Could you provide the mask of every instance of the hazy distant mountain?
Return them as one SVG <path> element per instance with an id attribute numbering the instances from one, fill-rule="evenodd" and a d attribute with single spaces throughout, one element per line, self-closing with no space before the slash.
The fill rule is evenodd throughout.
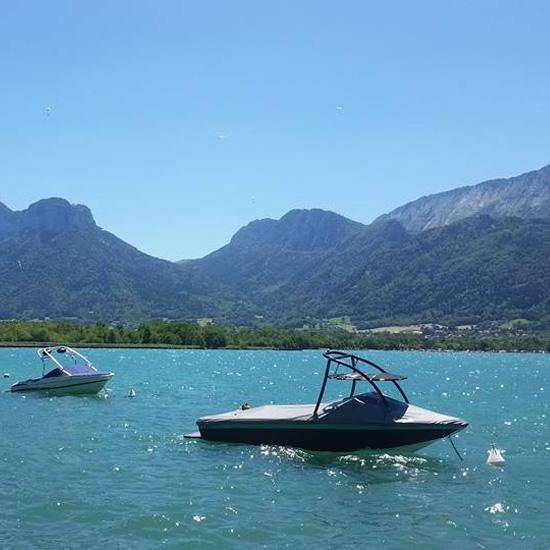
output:
<path id="1" fill-rule="evenodd" d="M 407 230 L 417 232 L 446 225 L 475 215 L 489 215 L 495 218 L 513 216 L 525 219 L 550 219 L 550 164 L 541 169 L 529 172 L 512 178 L 487 181 L 473 186 L 462 187 L 445 192 L 423 197 L 398 208 L 385 215 L 381 219 L 391 218 L 400 222 Z"/>
<path id="2" fill-rule="evenodd" d="M 5 207 L 0 210 L 0 319 L 42 317 L 117 320 L 162 317 L 188 318 L 213 314 L 222 316 L 226 298 L 222 290 L 204 280 L 198 280 L 191 274 L 176 264 L 148 256 L 97 226 L 89 209 L 80 205 L 72 205 L 62 199 L 48 199 L 37 202 L 23 212 L 12 212 Z M 234 295 L 230 301 L 236 302 Z"/>
<path id="3" fill-rule="evenodd" d="M 0 240 L 7 236 L 11 234 L 15 231 L 17 226 L 16 221 L 16 217 L 15 213 L 2 203 L 0 201 Z"/>
<path id="4" fill-rule="evenodd" d="M 0 202 L 0 319 L 38 317 L 119 320 L 209 317 L 220 323 L 298 326 L 313 320 L 350 315 L 361 327 L 416 322 L 468 323 L 524 317 L 550 327 L 550 167 L 506 180 L 497 180 L 420 199 L 366 225 L 320 209 L 291 211 L 279 220 L 266 219 L 253 221 L 234 235 L 229 244 L 204 258 L 177 264 L 147 256 L 96 225 L 91 212 L 85 206 L 73 205 L 62 199 L 46 199 L 21 212 L 14 212 Z"/>
<path id="5" fill-rule="evenodd" d="M 231 240 L 231 244 L 245 245 L 257 243 L 269 243 L 279 245 L 288 250 L 305 251 L 325 250 L 335 245 L 339 245 L 350 236 L 357 233 L 366 226 L 360 223 L 355 222 L 335 213 L 319 209 L 301 210 L 296 209 L 287 213 L 280 220 L 266 219 L 253 221 L 235 234 Z"/>
<path id="6" fill-rule="evenodd" d="M 14 212 L 0 202 L 0 238 L 5 238 L 11 235 L 28 231 L 36 231 L 42 234 L 55 233 L 78 229 L 84 230 L 97 228 L 90 210 L 84 205 L 70 205 L 66 200 L 59 198 L 52 198 L 38 201 L 30 206 L 27 210 Z"/>
<path id="7" fill-rule="evenodd" d="M 543 220 L 523 220 L 516 218 L 493 219 L 487 215 L 465 219 L 450 225 L 414 234 L 405 242 L 379 248 L 360 269 L 347 280 L 341 282 L 341 294 L 336 296 L 342 312 L 346 311 L 358 321 L 378 325 L 413 322 L 474 323 L 491 320 L 526 318 L 550 326 L 550 222 Z"/>
<path id="8" fill-rule="evenodd" d="M 298 325 L 309 317 L 318 319 L 349 315 L 364 326 L 391 324 L 395 322 L 431 322 L 466 323 L 520 317 L 541 320 L 550 317 L 550 223 L 509 218 L 497 220 L 487 216 L 469 218 L 443 228 L 425 231 L 419 234 L 409 233 L 394 219 L 381 220 L 369 226 L 362 226 L 328 212 L 299 211 L 293 213 L 308 227 L 314 218 L 322 233 L 334 236 L 322 247 L 301 249 L 288 244 L 300 241 L 300 225 L 288 224 L 289 219 L 264 220 L 250 224 L 234 237 L 228 246 L 192 264 L 198 277 L 207 275 L 214 281 L 223 281 L 235 291 L 245 294 L 270 321 L 288 325 Z"/>
<path id="9" fill-rule="evenodd" d="M 313 269 L 313 264 L 319 263 L 328 251 L 342 245 L 366 227 L 361 224 L 334 213 L 316 209 L 312 210 L 292 210 L 279 220 L 267 219 L 253 221 L 234 235 L 229 244 L 201 259 L 187 262 L 185 266 L 192 266 L 195 273 L 229 285 L 233 288 L 245 292 L 254 291 L 257 287 L 268 293 L 272 285 L 279 287 L 286 278 L 301 272 Z"/>

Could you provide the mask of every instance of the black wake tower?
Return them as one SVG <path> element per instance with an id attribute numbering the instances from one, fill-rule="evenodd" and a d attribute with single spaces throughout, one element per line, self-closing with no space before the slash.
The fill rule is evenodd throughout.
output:
<path id="1" fill-rule="evenodd" d="M 313 416 L 316 417 L 324 395 L 327 383 L 329 379 L 351 381 L 352 383 L 349 397 L 354 397 L 357 381 L 367 381 L 379 395 L 387 408 L 389 406 L 385 396 L 378 386 L 378 382 L 391 382 L 397 389 L 401 395 L 405 403 L 410 404 L 409 399 L 398 382 L 406 379 L 407 377 L 402 375 L 390 373 L 375 363 L 371 361 L 350 353 L 334 350 L 329 350 L 322 355 L 328 360 L 320 392 L 314 411 Z M 368 365 L 376 369 L 380 373 L 368 373 L 363 371 L 363 364 Z M 339 372 L 341 366 L 350 370 L 348 371 Z"/>

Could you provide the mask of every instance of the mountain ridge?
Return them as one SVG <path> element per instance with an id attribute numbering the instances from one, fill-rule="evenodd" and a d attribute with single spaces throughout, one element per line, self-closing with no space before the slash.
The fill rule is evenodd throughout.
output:
<path id="1" fill-rule="evenodd" d="M 224 307 L 228 300 L 222 286 L 198 279 L 188 270 L 174 263 L 147 255 L 97 225 L 89 209 L 82 205 L 72 205 L 62 198 L 43 199 L 21 212 L 7 212 L 7 221 L 0 228 L 0 276 L 4 284 L 0 286 L 0 319 L 23 318 L 76 318 L 87 321 L 106 319 L 112 321 L 136 321 L 149 318 L 175 318 L 186 319 L 212 315 L 224 318 Z M 228 299 L 236 301 L 235 312 L 246 306 L 246 301 L 232 294 Z"/>
<path id="2" fill-rule="evenodd" d="M 465 186 L 418 198 L 381 216 L 374 221 L 391 218 L 397 220 L 409 231 L 418 232 L 449 224 L 471 216 L 486 214 L 496 217 L 515 216 L 525 219 L 550 219 L 550 164 L 514 177 L 488 180 L 475 185 Z"/>
<path id="3" fill-rule="evenodd" d="M 254 221 L 243 227 L 232 238 L 229 244 L 235 244 L 243 240 L 247 241 L 269 240 L 273 242 L 283 242 L 289 249 L 302 250 L 315 250 L 330 247 L 335 243 L 340 242 L 341 238 L 361 229 L 364 225 L 359 222 L 355 222 L 336 213 L 316 208 L 311 209 L 295 209 L 288 212 L 277 221 L 269 218 Z"/>
<path id="4" fill-rule="evenodd" d="M 0 318 L 77 318 L 83 320 L 137 321 L 150 318 L 187 319 L 208 318 L 220 324 L 298 326 L 333 317 L 348 315 L 361 327 L 420 322 L 473 323 L 489 319 L 509 319 L 521 317 L 550 326 L 550 229 L 550 165 L 542 169 L 509 179 L 495 180 L 419 199 L 366 225 L 319 208 L 291 210 L 279 219 L 254 220 L 235 233 L 228 244 L 201 259 L 175 263 L 149 256 L 97 226 L 90 210 L 82 205 L 73 205 L 61 198 L 43 199 L 16 213 L 0 202 Z M 416 228 L 404 225 L 418 216 Z"/>
<path id="5" fill-rule="evenodd" d="M 5 238 L 19 232 L 30 231 L 46 234 L 53 234 L 76 229 L 96 229 L 97 225 L 89 208 L 83 205 L 70 204 L 66 199 L 54 197 L 40 200 L 30 205 L 27 209 L 20 211 L 13 211 L 0 202 L 0 238 Z"/>

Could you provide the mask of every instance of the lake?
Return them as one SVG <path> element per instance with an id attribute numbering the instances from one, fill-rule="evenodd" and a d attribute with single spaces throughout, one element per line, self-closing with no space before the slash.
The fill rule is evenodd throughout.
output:
<path id="1" fill-rule="evenodd" d="M 448 441 L 439 441 L 415 454 L 357 453 L 344 456 L 277 447 L 224 444 L 184 439 L 183 434 L 196 430 L 197 417 L 237 408 L 241 404 L 315 402 L 325 364 L 320 352 L 93 349 L 82 350 L 100 370 L 114 370 L 116 374 L 99 396 L 49 396 L 0 392 L 0 538 L 3 548 L 77 549 L 96 548 L 376 548 L 550 548 L 550 482 L 547 467 L 550 456 L 549 408 L 550 386 L 550 355 L 404 352 L 360 352 L 391 371 L 409 376 L 403 385 L 412 403 L 467 420 L 471 426 L 452 439 L 464 460 L 458 457 Z M 0 350 L 0 372 L 10 372 L 1 389 L 18 380 L 42 374 L 34 348 L 4 348 Z M 505 450 L 506 465 L 500 469 L 485 464 L 491 442 Z M 335 382 L 326 398 L 335 397 L 349 388 Z M 137 397 L 126 397 L 132 387 Z"/>

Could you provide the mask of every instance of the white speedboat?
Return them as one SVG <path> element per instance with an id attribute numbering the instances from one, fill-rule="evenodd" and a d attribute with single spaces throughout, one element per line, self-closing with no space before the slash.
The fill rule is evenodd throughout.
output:
<path id="1" fill-rule="evenodd" d="M 467 427 L 468 423 L 464 420 L 412 405 L 399 383 L 405 376 L 389 373 L 371 361 L 348 353 L 337 351 L 329 351 L 324 354 L 327 364 L 320 392 L 316 403 L 310 404 L 249 406 L 245 404 L 239 409 L 224 413 L 202 417 L 197 420 L 199 431 L 185 436 L 221 442 L 282 445 L 318 451 L 350 452 L 365 449 L 387 449 L 404 448 L 410 451 L 417 450 L 435 441 L 449 436 Z M 351 381 L 351 391 L 348 397 L 327 402 L 322 402 L 328 380 Z M 380 383 L 392 385 L 398 394 L 397 400 L 383 393 L 379 387 Z M 356 387 L 359 382 L 367 383 L 373 391 L 356 394 Z M 363 372 L 366 366 L 374 367 L 375 373 Z"/>
<path id="2" fill-rule="evenodd" d="M 47 347 L 36 350 L 43 365 L 42 377 L 19 381 L 11 386 L 10 392 L 43 391 L 58 394 L 94 394 L 100 391 L 110 379 L 114 376 L 113 372 L 99 372 L 90 361 L 79 352 L 67 346 L 61 346 L 54 348 Z M 53 368 L 46 372 L 48 366 L 53 364 Z"/>

